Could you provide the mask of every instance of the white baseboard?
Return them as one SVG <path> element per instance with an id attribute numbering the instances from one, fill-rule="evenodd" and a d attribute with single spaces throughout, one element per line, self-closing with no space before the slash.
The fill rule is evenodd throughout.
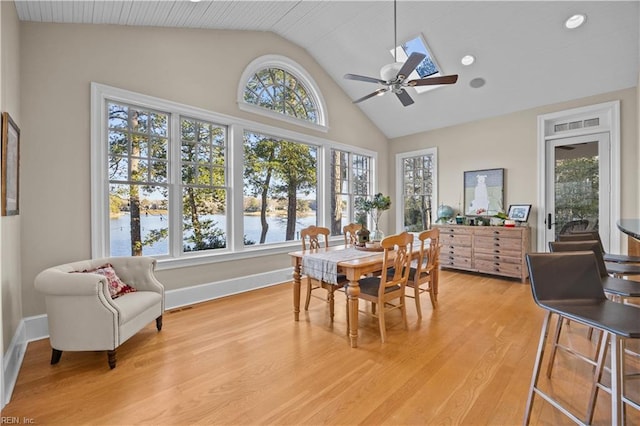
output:
<path id="1" fill-rule="evenodd" d="M 193 286 L 174 290 L 165 291 L 165 310 L 173 309 L 253 290 L 283 283 L 292 280 L 292 268 L 285 268 L 279 270 Z M 46 315 L 39 315 L 22 319 L 3 358 L 4 400 L 1 404 L 3 408 L 10 400 L 26 350 L 28 342 L 48 338 L 48 324 Z"/>
<path id="2" fill-rule="evenodd" d="M 20 322 L 6 352 L 3 357 L 3 396 L 2 407 L 4 407 L 10 400 L 26 350 L 27 346 L 26 328 L 24 319 L 20 321 Z"/>

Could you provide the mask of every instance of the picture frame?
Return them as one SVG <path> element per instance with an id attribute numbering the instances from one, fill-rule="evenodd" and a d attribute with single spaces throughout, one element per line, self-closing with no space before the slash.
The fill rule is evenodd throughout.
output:
<path id="1" fill-rule="evenodd" d="M 2 164 L 1 169 L 2 176 L 1 197 L 1 215 L 6 216 L 19 215 L 19 152 L 20 130 L 16 124 L 10 116 L 8 112 L 3 112 L 1 119 L 1 141 L 2 145 L 1 152 L 1 160 Z"/>
<path id="2" fill-rule="evenodd" d="M 508 219 L 513 220 L 519 222 L 527 222 L 530 212 L 532 204 L 514 204 L 509 206 L 508 213 L 507 212 Z"/>
<path id="3" fill-rule="evenodd" d="M 464 171 L 464 205 L 462 214 L 466 216 L 492 216 L 503 210 L 504 202 L 504 168 L 497 168 L 495 169 L 489 169 L 469 171 Z"/>

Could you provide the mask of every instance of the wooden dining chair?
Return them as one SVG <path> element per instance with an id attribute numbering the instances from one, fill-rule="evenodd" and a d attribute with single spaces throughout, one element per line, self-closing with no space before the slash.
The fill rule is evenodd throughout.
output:
<path id="1" fill-rule="evenodd" d="M 305 305 L 305 310 L 308 310 L 313 290 L 322 289 L 327 290 L 327 295 L 322 299 L 329 304 L 330 314 L 332 320 L 334 316 L 334 295 L 335 291 L 343 287 L 347 283 L 346 276 L 338 273 L 337 284 L 330 283 L 320 280 L 316 280 L 307 275 L 307 289 Z M 312 226 L 302 229 L 300 233 L 303 250 L 311 250 L 328 247 L 329 238 L 330 232 L 329 228 L 323 227 Z"/>
<path id="2" fill-rule="evenodd" d="M 360 292 L 359 298 L 373 303 L 372 312 L 360 311 L 378 318 L 382 343 L 386 342 L 386 330 L 385 317 L 387 312 L 396 309 L 400 309 L 405 329 L 407 325 L 405 297 L 405 288 L 409 275 L 414 236 L 407 232 L 386 237 L 380 242 L 383 249 L 383 262 L 381 275 L 359 279 Z M 390 275 L 388 270 L 394 270 Z"/>
<path id="3" fill-rule="evenodd" d="M 356 245 L 358 241 L 357 232 L 362 229 L 362 225 L 357 223 L 351 223 L 344 226 L 343 229 L 343 233 L 344 237 L 345 245 Z"/>
<path id="4" fill-rule="evenodd" d="M 439 268 L 439 256 L 440 252 L 439 229 L 436 228 L 424 231 L 417 236 L 420 242 L 420 250 L 417 260 L 412 261 L 408 279 L 407 286 L 413 289 L 413 295 L 407 294 L 407 297 L 413 297 L 415 301 L 418 318 L 422 318 L 420 299 L 420 294 L 428 292 L 430 297 L 432 307 L 436 309 L 437 303 Z"/>

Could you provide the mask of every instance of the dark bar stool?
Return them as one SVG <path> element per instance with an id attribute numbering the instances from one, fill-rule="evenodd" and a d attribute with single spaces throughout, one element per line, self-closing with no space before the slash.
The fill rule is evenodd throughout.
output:
<path id="1" fill-rule="evenodd" d="M 610 337 L 611 345 L 602 344 L 599 352 L 604 353 L 610 347 L 611 357 L 611 425 L 624 425 L 623 388 L 625 343 L 626 339 L 640 339 L 640 309 L 632 306 L 614 302 L 605 297 L 595 256 L 591 250 L 580 252 L 548 253 L 533 253 L 526 256 L 533 296 L 536 303 L 547 311 L 542 327 L 525 412 L 523 424 L 528 426 L 535 394 L 541 397 L 577 424 L 586 424 L 562 405 L 558 401 L 537 386 L 548 333 L 551 315 L 556 314 L 602 332 L 605 340 Z M 589 410 L 597 395 L 597 375 L 594 375 L 594 388 L 589 403 Z M 604 354 L 599 361 L 599 366 L 604 365 Z M 588 416 L 594 414 L 589 411 Z"/>
<path id="2" fill-rule="evenodd" d="M 558 241 L 573 241 L 596 240 L 600 243 L 600 247 L 602 251 L 605 262 L 622 263 L 640 263 L 640 257 L 627 255 L 606 253 L 598 231 L 575 231 L 565 234 L 560 234 L 558 237 Z"/>
<path id="3" fill-rule="evenodd" d="M 596 240 L 588 241 L 568 241 L 550 242 L 549 247 L 552 252 L 590 251 L 594 253 L 604 292 L 608 295 L 611 300 L 624 303 L 624 299 L 631 298 L 640 297 L 640 282 L 634 281 L 626 280 L 608 275 L 600 247 L 600 242 Z M 559 343 L 563 320 L 563 316 L 558 316 L 556 328 L 547 370 L 547 377 L 551 377 L 555 357 L 558 349 L 564 350 L 574 355 L 595 366 L 597 360 L 593 360 Z M 588 336 L 591 337 L 591 331 Z"/>

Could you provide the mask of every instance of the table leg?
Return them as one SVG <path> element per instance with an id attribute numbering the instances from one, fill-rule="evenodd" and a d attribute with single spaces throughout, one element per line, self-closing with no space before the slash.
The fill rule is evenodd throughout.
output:
<path id="1" fill-rule="evenodd" d="M 294 267 L 293 276 L 293 294 L 294 316 L 294 320 L 299 322 L 300 304 L 301 277 L 301 259 L 297 259 Z"/>
<path id="2" fill-rule="evenodd" d="M 348 297 L 349 319 L 349 333 L 350 343 L 352 348 L 357 348 L 358 332 L 358 304 L 359 300 L 358 297 L 360 293 L 359 283 L 356 279 L 355 281 L 349 281 L 346 291 Z"/>

